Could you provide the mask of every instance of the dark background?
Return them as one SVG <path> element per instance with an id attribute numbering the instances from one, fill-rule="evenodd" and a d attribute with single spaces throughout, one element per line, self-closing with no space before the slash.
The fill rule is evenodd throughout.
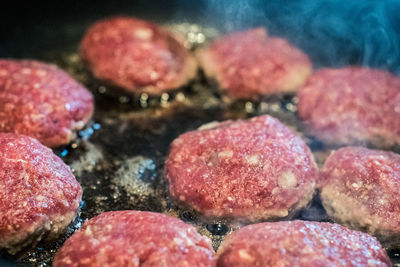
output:
<path id="1" fill-rule="evenodd" d="M 250 1 L 184 0 L 158 1 L 141 0 L 119 1 L 104 1 L 73 0 L 69 1 L 13 1 L 5 6 L 2 2 L 0 9 L 0 57 L 24 57 L 37 58 L 39 54 L 51 50 L 74 50 L 88 25 L 98 19 L 117 14 L 131 15 L 159 22 L 193 22 L 216 27 L 224 31 L 229 31 L 258 26 L 266 26 L 271 34 L 287 38 L 307 52 L 313 60 L 316 66 L 337 66 L 351 64 L 369 65 L 384 68 L 400 74 L 400 0 L 344 0 L 340 1 L 334 0 L 263 1 L 259 0 Z"/>

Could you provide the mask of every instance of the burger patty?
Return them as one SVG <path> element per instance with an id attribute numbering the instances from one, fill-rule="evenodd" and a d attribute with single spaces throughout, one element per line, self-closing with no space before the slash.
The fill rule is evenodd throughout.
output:
<path id="1" fill-rule="evenodd" d="M 80 45 L 80 53 L 81 57 L 86 63 L 88 67 L 96 77 L 110 84 L 134 93 L 149 93 L 155 95 L 160 95 L 168 90 L 177 88 L 184 85 L 196 75 L 197 65 L 194 58 L 178 39 L 170 32 L 150 22 L 128 17 L 112 17 L 97 22 L 88 29 Z"/>
<path id="2" fill-rule="evenodd" d="M 165 163 L 165 175 L 169 182 L 170 193 L 176 201 L 208 216 L 242 218 L 254 221 L 262 219 L 271 219 L 287 217 L 306 205 L 312 197 L 318 173 L 312 154 L 301 138 L 294 134 L 291 130 L 276 119 L 266 115 L 246 120 L 221 122 L 208 124 L 196 130 L 181 135 L 173 141 L 168 158 Z"/>
<path id="3" fill-rule="evenodd" d="M 400 155 L 390 152 L 374 150 L 361 147 L 345 147 L 335 152 L 329 156 L 325 163 L 322 171 L 321 198 L 328 215 L 338 222 L 346 225 L 351 228 L 367 232 L 377 237 L 385 247 L 396 248 L 400 248 L 400 198 L 399 194 L 400 188 Z"/>
<path id="4" fill-rule="evenodd" d="M 374 237 L 364 233 L 348 229 L 336 224 L 316 222 L 296 221 L 284 221 L 272 223 L 263 223 L 246 226 L 239 230 L 235 231 L 226 238 L 221 245 L 218 251 L 218 267 L 239 267 L 298 266 L 391 266 L 390 260 L 385 251 Z"/>
<path id="5" fill-rule="evenodd" d="M 209 46 L 197 52 L 197 57 L 207 76 L 215 78 L 219 84 L 220 89 L 228 95 L 234 98 L 257 99 L 263 96 L 279 93 L 295 92 L 301 86 L 312 71 L 311 63 L 309 59 L 305 54 L 282 38 L 271 37 L 267 36 L 266 30 L 262 28 L 257 28 L 237 33 L 221 37 Z"/>
<path id="6" fill-rule="evenodd" d="M 201 267 L 217 266 L 209 239 L 200 235 L 195 228 L 177 219 L 159 213 L 136 211 L 115 211 L 103 213 L 84 223 L 83 227 L 73 234 L 56 254 L 53 264 L 54 267 L 63 266 L 127 266 L 148 267 L 152 266 Z"/>
<path id="7" fill-rule="evenodd" d="M 36 138 L 46 146 L 55 147 L 69 143 L 75 136 L 75 132 L 83 127 L 92 116 L 94 107 L 92 94 L 85 88 L 66 73 L 58 68 L 54 65 L 28 60 L 4 60 L 0 59 L 0 132 L 9 132 L 27 135 Z"/>
<path id="8" fill-rule="evenodd" d="M 49 149 L 34 139 L 26 136 L 9 133 L 0 133 L 0 249 L 6 249 L 12 254 L 34 245 L 42 239 L 53 239 L 59 236 L 75 217 L 81 203 L 82 190 L 68 166 Z"/>
<path id="9" fill-rule="evenodd" d="M 338 69 L 323 69 L 316 71 L 299 91 L 298 113 L 300 118 L 304 120 L 309 132 L 327 143 L 344 144 L 358 143 L 367 141 L 380 146 L 389 146 L 400 142 L 400 78 L 386 71 L 362 67 L 346 67 Z"/>

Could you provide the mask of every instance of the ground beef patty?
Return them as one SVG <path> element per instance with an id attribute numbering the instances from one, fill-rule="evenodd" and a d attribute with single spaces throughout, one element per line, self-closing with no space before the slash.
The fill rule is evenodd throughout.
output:
<path id="1" fill-rule="evenodd" d="M 230 234 L 223 242 L 218 251 L 219 258 L 218 263 L 218 267 L 232 267 L 239 266 L 243 267 L 296 266 L 391 266 L 390 260 L 385 251 L 374 237 L 364 233 L 351 230 L 336 224 L 316 222 L 296 221 L 283 221 L 281 222 L 256 224 L 247 226 Z"/>
<path id="2" fill-rule="evenodd" d="M 23 60 L 0 60 L 0 132 L 10 132 L 32 136 L 47 146 L 54 147 L 69 143 L 75 136 L 75 131 L 81 129 L 91 117 L 93 113 L 93 97 L 90 92 L 66 73 L 55 66 L 35 61 Z"/>
<path id="3" fill-rule="evenodd" d="M 195 228 L 175 218 L 159 213 L 136 211 L 116 211 L 104 213 L 86 222 L 81 229 L 74 233 L 57 253 L 53 263 L 53 267 L 64 266 L 135 266 L 139 267 L 162 266 L 185 267 L 189 266 L 198 267 L 207 267 L 216 266 L 213 250 L 209 239 L 200 235 Z"/>
<path id="4" fill-rule="evenodd" d="M 274 37 L 268 37 L 265 29 L 261 28 L 257 28 L 224 36 L 217 40 L 209 46 L 197 52 L 197 57 L 207 76 L 215 78 L 219 84 L 220 88 L 230 96 L 234 98 L 257 99 L 262 96 L 296 91 L 305 81 L 311 72 L 312 68 L 310 61 L 306 55 L 283 39 Z"/>
<path id="5" fill-rule="evenodd" d="M 330 143 L 340 143 L 349 144 L 366 140 L 372 143 L 385 146 L 400 142 L 400 78 L 393 75 L 386 71 L 361 67 L 347 67 L 338 69 L 321 69 L 313 74 L 299 92 L 298 114 L 304 121 L 310 133 L 314 134 L 324 141 Z"/>
<path id="6" fill-rule="evenodd" d="M 165 163 L 165 173 L 169 183 L 170 193 L 174 199 L 208 216 L 219 216 L 250 219 L 252 221 L 285 217 L 307 204 L 313 195 L 315 182 L 318 176 L 316 164 L 310 151 L 302 139 L 293 133 L 290 129 L 274 118 L 264 115 L 247 120 L 231 121 L 208 124 L 196 130 L 183 134 L 173 141 L 170 153 Z"/>
<path id="7" fill-rule="evenodd" d="M 6 249 L 13 254 L 35 244 L 42 239 L 52 239 L 57 237 L 75 217 L 81 203 L 82 190 L 68 166 L 49 149 L 34 139 L 26 136 L 9 133 L 0 133 L 0 249 Z"/>
<path id="8" fill-rule="evenodd" d="M 117 86 L 134 93 L 140 93 L 144 92 L 156 95 L 160 95 L 168 90 L 177 88 L 185 84 L 196 75 L 197 65 L 195 59 L 177 38 L 170 32 L 153 23 L 133 18 L 123 17 L 112 17 L 97 22 L 88 29 L 80 45 L 80 55 L 94 75 L 98 78 L 112 85 Z"/>
<path id="9" fill-rule="evenodd" d="M 324 206 L 327 212 L 334 220 L 351 228 L 365 231 L 377 237 L 385 247 L 400 248 L 400 155 L 395 153 L 375 150 L 359 147 L 347 147 L 338 150 L 329 156 L 324 165 L 322 174 L 321 197 Z"/>

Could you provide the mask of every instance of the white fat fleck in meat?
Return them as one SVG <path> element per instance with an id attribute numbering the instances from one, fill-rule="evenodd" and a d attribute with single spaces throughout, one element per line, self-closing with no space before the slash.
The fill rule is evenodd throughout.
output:
<path id="1" fill-rule="evenodd" d="M 174 140 L 173 143 L 174 144 L 176 145 L 184 143 L 182 142 L 184 141 L 180 138 L 178 138 Z"/>
<path id="2" fill-rule="evenodd" d="M 233 155 L 233 151 L 229 150 L 226 150 L 219 152 L 218 155 L 219 158 L 231 158 Z"/>
<path id="3" fill-rule="evenodd" d="M 36 200 L 40 202 L 41 201 L 45 200 L 45 196 L 41 195 L 40 195 L 36 197 Z"/>
<path id="4" fill-rule="evenodd" d="M 291 172 L 289 171 L 285 172 L 278 178 L 278 185 L 281 187 L 285 189 L 288 188 L 292 188 L 296 186 L 297 184 L 297 179 L 295 175 Z"/>
<path id="5" fill-rule="evenodd" d="M 21 71 L 22 74 L 27 75 L 31 74 L 32 72 L 33 71 L 29 68 L 23 68 Z"/>
<path id="6" fill-rule="evenodd" d="M 246 160 L 249 165 L 258 165 L 259 163 L 259 155 L 255 154 L 251 155 L 250 155 L 246 157 Z"/>
<path id="7" fill-rule="evenodd" d="M 41 69 L 37 70 L 36 69 L 36 74 L 41 77 L 43 77 L 47 75 L 47 72 L 44 70 L 39 70 Z"/>
<path id="8" fill-rule="evenodd" d="M 381 197 L 383 198 L 378 199 L 378 203 L 381 205 L 385 205 L 387 203 L 387 199 L 385 197 Z"/>
<path id="9" fill-rule="evenodd" d="M 252 255 L 249 254 L 248 250 L 244 249 L 242 249 L 238 251 L 239 256 L 242 260 L 251 262 L 252 261 L 256 260 L 255 259 Z"/>
<path id="10" fill-rule="evenodd" d="M 135 37 L 136 37 L 143 40 L 150 40 L 153 36 L 153 31 L 151 29 L 141 28 L 142 29 L 137 29 L 135 32 Z"/>
<path id="11" fill-rule="evenodd" d="M 272 190 L 271 194 L 272 192 L 272 195 L 276 194 L 280 192 L 280 189 L 277 187 L 276 187 Z"/>
<path id="12" fill-rule="evenodd" d="M 177 244 L 179 246 L 184 246 L 185 244 L 185 243 L 182 239 L 175 237 L 173 240 L 175 244 Z"/>
<path id="13" fill-rule="evenodd" d="M 86 233 L 84 234 L 88 236 L 92 235 L 92 231 L 90 226 L 86 226 L 88 227 L 86 228 L 84 233 Z"/>
<path id="14" fill-rule="evenodd" d="M 155 80 L 159 78 L 161 76 L 155 71 L 150 71 L 150 79 Z"/>
<path id="15" fill-rule="evenodd" d="M 362 187 L 363 186 L 363 182 L 361 181 L 357 181 L 359 182 L 353 182 L 351 185 L 353 188 L 358 189 Z"/>

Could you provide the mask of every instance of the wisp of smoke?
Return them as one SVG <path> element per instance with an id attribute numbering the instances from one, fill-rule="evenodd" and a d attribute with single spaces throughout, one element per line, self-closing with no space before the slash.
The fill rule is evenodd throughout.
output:
<path id="1" fill-rule="evenodd" d="M 371 66 L 387 69 L 400 75 L 400 15 L 400 1 L 392 0 L 373 1 L 369 0 L 327 0 L 323 1 L 317 0 L 306 0 L 286 1 L 276 0 L 264 1 L 260 0 L 248 1 L 205 0 L 203 9 L 199 10 L 201 23 L 214 25 L 224 32 L 229 32 L 259 26 L 265 26 L 270 34 L 286 38 L 309 54 L 316 67 L 329 66 L 340 66 L 352 64 Z"/>

